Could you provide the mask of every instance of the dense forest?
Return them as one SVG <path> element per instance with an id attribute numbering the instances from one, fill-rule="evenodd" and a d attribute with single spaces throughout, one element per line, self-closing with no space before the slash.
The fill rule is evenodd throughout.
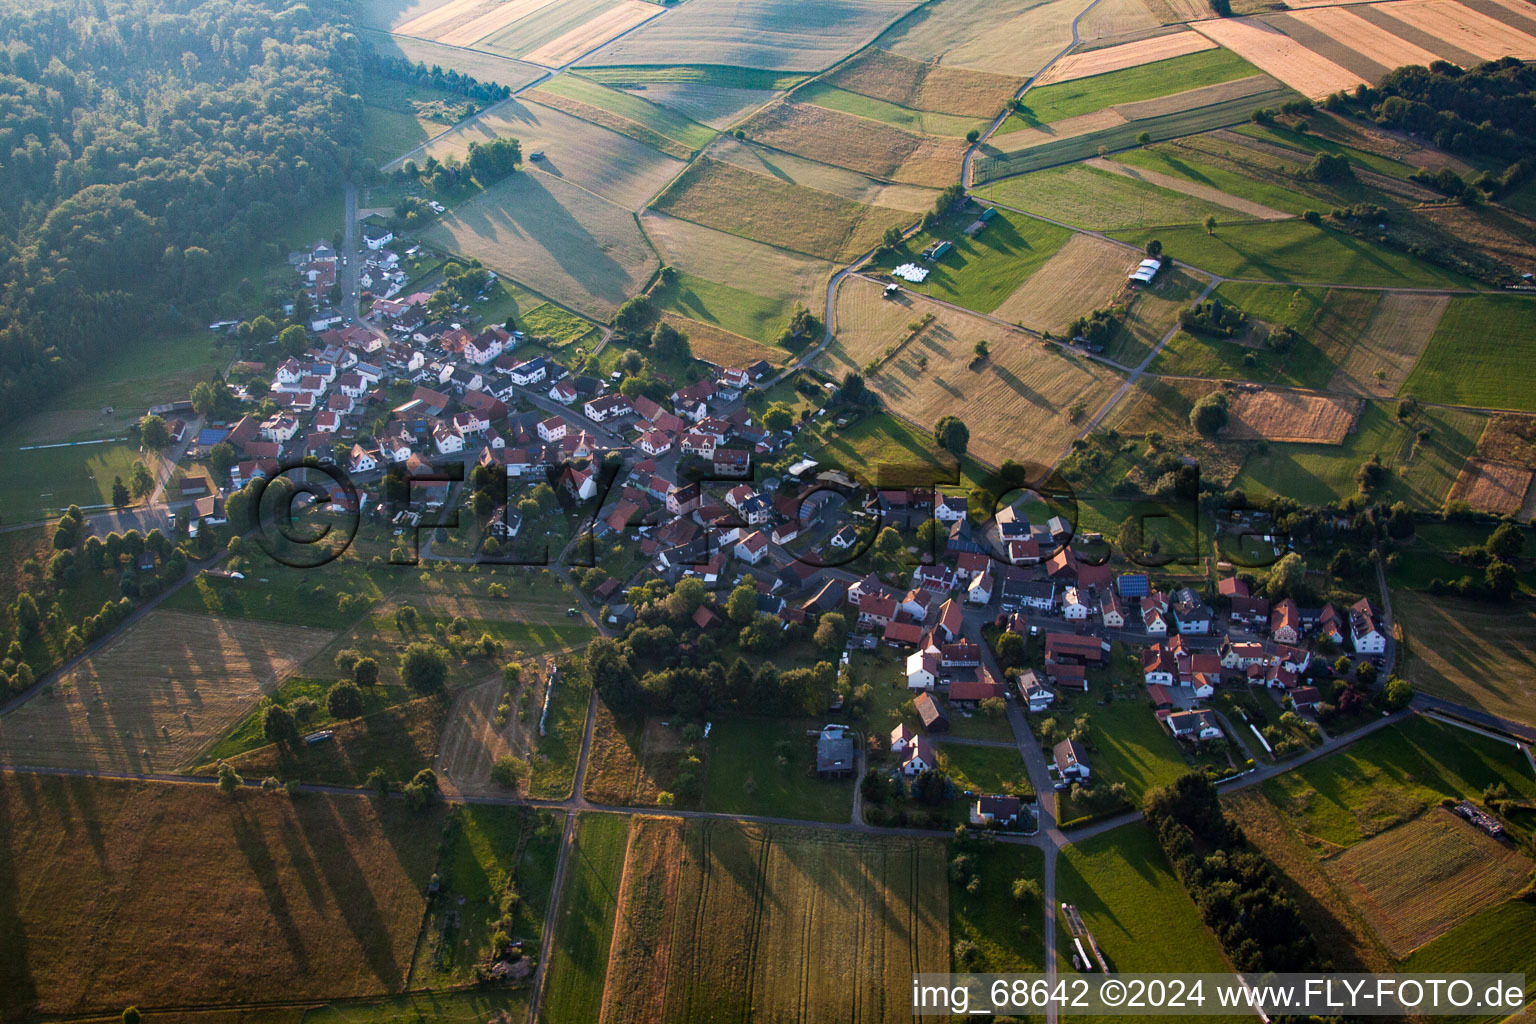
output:
<path id="1" fill-rule="evenodd" d="M 33 0 L 0 9 L 0 416 L 8 419 L 33 410 L 105 348 L 142 343 L 193 313 L 202 315 L 231 300 L 230 271 L 277 253 L 276 239 L 295 214 L 336 188 L 360 158 L 361 114 L 357 93 L 362 52 L 338 0 Z"/>

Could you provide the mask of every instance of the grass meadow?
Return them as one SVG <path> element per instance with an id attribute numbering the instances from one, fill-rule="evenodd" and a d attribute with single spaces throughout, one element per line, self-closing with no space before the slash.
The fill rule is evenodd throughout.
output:
<path id="1" fill-rule="evenodd" d="M 1508 604 L 1490 604 L 1396 590 L 1393 603 L 1407 638 L 1403 674 L 1426 693 L 1521 721 L 1536 721 L 1536 610 L 1528 598 L 1519 598 Z M 1447 563 L 1443 577 L 1456 578 L 1472 569 Z"/>
<path id="2" fill-rule="evenodd" d="M 1426 401 L 1469 406 L 1536 411 L 1536 299 L 1519 296 L 1453 296 L 1421 359 L 1406 381 L 1406 391 Z"/>
<path id="3" fill-rule="evenodd" d="M 1040 929 L 1042 909 L 1040 899 L 1017 901 L 1012 894 L 1012 882 L 1020 877 L 1042 882 L 1044 853 L 1036 847 L 996 843 L 964 849 L 972 858 L 981 881 L 980 891 L 972 895 L 959 883 L 951 882 L 949 899 L 951 936 L 955 943 L 967 939 L 979 949 L 980 961 L 976 969 L 992 973 L 1030 973 L 1043 971 L 1047 954 Z"/>
<path id="4" fill-rule="evenodd" d="M 672 283 L 659 285 L 652 293 L 652 299 L 661 308 L 761 342 L 773 343 L 787 324 L 792 311 L 790 304 L 730 285 L 719 283 L 680 271 Z"/>
<path id="5" fill-rule="evenodd" d="M 884 100 L 841 89 L 818 80 L 803 87 L 795 93 L 795 100 L 898 126 L 906 130 L 929 135 L 962 137 L 972 130 L 983 131 L 988 123 L 985 119 L 915 109 Z"/>
<path id="6" fill-rule="evenodd" d="M 630 821 L 622 816 L 587 813 L 577 819 L 575 843 L 567 860 L 567 871 L 554 930 L 540 1019 L 551 1024 L 588 1024 L 599 1019 L 619 889 L 623 877 Z"/>
<path id="7" fill-rule="evenodd" d="M 1161 97 L 1188 90 L 1260 74 L 1260 70 L 1228 49 L 1214 48 L 1098 75 L 1032 88 L 1023 97 L 1024 109 L 1011 115 L 998 130 L 1004 133 L 1093 112 L 1117 105 Z"/>
<path id="8" fill-rule="evenodd" d="M 852 813 L 853 780 L 821 779 L 815 773 L 815 739 L 805 734 L 819 722 L 739 717 L 714 721 L 707 744 L 708 753 L 702 803 L 704 810 L 832 822 L 847 821 Z"/>
<path id="9" fill-rule="evenodd" d="M 1225 209 L 1186 194 L 1079 163 L 1075 163 L 990 182 L 974 190 L 979 197 L 1090 230 L 1109 231 L 1149 225 L 1201 223 L 1207 215 L 1225 215 Z"/>

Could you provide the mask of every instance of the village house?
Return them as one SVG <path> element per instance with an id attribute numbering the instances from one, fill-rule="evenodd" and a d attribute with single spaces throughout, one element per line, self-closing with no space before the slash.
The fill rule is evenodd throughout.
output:
<path id="1" fill-rule="evenodd" d="M 1086 750 L 1076 740 L 1066 739 L 1056 744 L 1053 750 L 1053 763 L 1062 780 L 1085 780 L 1090 777 L 1091 771 L 1086 756 Z"/>
<path id="2" fill-rule="evenodd" d="M 1270 633 L 1273 640 L 1280 643 L 1295 644 L 1301 640 L 1301 618 L 1299 608 L 1294 600 L 1286 598 L 1273 607 L 1270 620 Z"/>
<path id="3" fill-rule="evenodd" d="M 1206 710 L 1173 711 L 1165 719 L 1167 726 L 1174 737 L 1187 740 L 1202 741 L 1220 738 L 1223 733 L 1213 712 Z"/>
<path id="4" fill-rule="evenodd" d="M 1047 688 L 1033 669 L 1028 669 L 1019 673 L 1016 682 L 1021 697 L 1024 701 L 1027 709 L 1031 714 L 1045 711 L 1055 699 L 1055 693 Z"/>
<path id="5" fill-rule="evenodd" d="M 1368 599 L 1363 598 L 1350 608 L 1349 615 L 1351 637 L 1354 648 L 1357 653 L 1369 655 L 1378 655 L 1384 653 L 1386 648 L 1386 638 L 1379 628 L 1373 611 Z"/>
<path id="6" fill-rule="evenodd" d="M 1022 802 L 1018 797 L 1006 795 L 983 795 L 972 803 L 969 818 L 971 824 L 981 826 L 1011 827 L 1018 824 L 1023 808 Z"/>
<path id="7" fill-rule="evenodd" d="M 770 542 L 768 536 L 760 531 L 756 531 L 735 544 L 734 553 L 737 558 L 751 565 L 757 565 L 767 556 Z"/>
<path id="8" fill-rule="evenodd" d="M 941 670 L 941 654 L 935 649 L 930 647 L 924 650 L 915 651 L 907 657 L 905 666 L 907 687 L 910 690 L 929 690 L 937 686 Z"/>

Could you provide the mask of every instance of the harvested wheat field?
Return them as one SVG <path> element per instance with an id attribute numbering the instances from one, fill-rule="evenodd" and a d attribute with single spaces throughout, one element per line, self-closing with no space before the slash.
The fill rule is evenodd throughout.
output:
<path id="1" fill-rule="evenodd" d="M 1353 90 L 1358 84 L 1369 84 L 1361 77 L 1305 47 L 1279 30 L 1255 18 L 1231 18 L 1196 22 L 1191 27 L 1231 50 L 1272 76 L 1310 98 L 1318 98 L 1340 90 Z"/>
<path id="2" fill-rule="evenodd" d="M 1506 463 L 1536 470 L 1536 416 L 1503 413 L 1491 417 L 1477 444 L 1476 455 L 1484 460 Z"/>
<path id="3" fill-rule="evenodd" d="M 216 739 L 334 636 L 334 632 L 252 619 L 225 619 L 160 609 L 154 611 L 19 708 L 0 718 L 0 759 L 9 764 L 129 771 L 167 771 L 189 764 L 198 751 Z"/>
<path id="4" fill-rule="evenodd" d="M 0 1018 L 17 1021 L 34 1015 L 117 1017 L 126 1004 L 150 1007 L 263 1002 L 274 997 L 321 1000 L 398 992 L 404 985 L 426 904 L 422 894 L 434 868 L 444 812 L 439 806 L 413 812 L 405 803 L 311 793 L 295 801 L 246 791 L 231 799 L 212 787 L 0 774 L 0 859 L 7 879 L 6 926 L 0 933 Z"/>
<path id="5" fill-rule="evenodd" d="M 1079 317 L 1110 304 L 1126 287 L 1126 268 L 1136 257 L 1135 251 L 1091 235 L 1075 234 L 1051 258 L 993 311 L 992 315 L 1034 330 L 1061 333 L 1066 326 Z"/>
<path id="6" fill-rule="evenodd" d="M 452 0 L 444 5 L 410 20 L 394 28 L 393 32 L 455 46 L 467 46 L 554 2 L 550 0 Z"/>
<path id="7" fill-rule="evenodd" d="M 1210 13 L 1209 6 L 1204 0 L 1145 0 L 1153 15 L 1166 24 L 1186 23 L 1208 18 Z"/>
<path id="8" fill-rule="evenodd" d="M 768 245 L 681 219 L 646 210 L 641 216 L 641 225 L 666 262 L 682 272 L 716 282 L 734 282 L 755 294 L 781 302 L 801 302 L 809 307 L 824 293 L 826 284 L 835 268 L 827 261 Z"/>
<path id="9" fill-rule="evenodd" d="M 1398 0 L 1388 7 L 1386 13 L 1417 29 L 1487 60 L 1494 60 L 1506 56 L 1514 56 L 1525 60 L 1536 59 L 1536 38 L 1490 16 L 1451 0 Z"/>
<path id="10" fill-rule="evenodd" d="M 850 276 L 839 287 L 836 306 L 836 339 L 821 359 L 838 376 L 847 368 L 867 367 L 872 360 L 883 360 L 877 371 L 865 373 L 869 386 L 883 397 L 889 411 L 928 430 L 942 416 L 962 406 L 970 433 L 969 454 L 994 465 L 1010 458 L 1050 463 L 1078 433 L 1080 418 L 1098 410 L 1121 381 L 1117 374 L 1097 363 L 1061 354 L 1057 348 L 1021 331 L 935 303 L 907 291 L 895 299 L 883 299 L 880 283 Z M 990 355 L 977 361 L 972 348 L 980 340 L 988 341 Z"/>
<path id="11" fill-rule="evenodd" d="M 1350 895 L 1354 904 L 1392 954 L 1400 958 L 1482 910 L 1502 902 L 1523 888 L 1530 876 L 1533 863 L 1510 846 L 1491 838 L 1447 810 L 1435 807 L 1419 817 L 1359 843 L 1324 864 Z"/>
<path id="12" fill-rule="evenodd" d="M 768 345 L 704 322 L 668 312 L 663 314 L 663 319 L 688 336 L 691 351 L 695 357 L 721 366 L 744 367 L 761 360 L 774 365 L 782 365 L 790 359 L 790 353 L 784 349 Z"/>
<path id="13" fill-rule="evenodd" d="M 1081 0 L 943 0 L 925 5 L 876 40 L 879 46 L 912 59 L 1026 78 L 1035 73 L 1072 42 L 1071 22 L 1087 4 Z"/>
<path id="14" fill-rule="evenodd" d="M 855 170 L 872 177 L 919 185 L 942 187 L 955 181 L 967 146 L 963 139 L 926 136 L 830 109 L 783 100 L 762 109 L 741 127 L 756 142 L 811 159 Z"/>
<path id="15" fill-rule="evenodd" d="M 700 157 L 651 205 L 656 211 L 826 260 L 846 261 L 872 249 L 887 226 L 904 225 L 911 219 L 906 213 L 863 204 L 761 174 L 752 173 L 722 161 Z"/>
<path id="16" fill-rule="evenodd" d="M 1033 84 L 1039 86 L 1084 78 L 1214 48 L 1218 45 L 1199 33 L 1191 31 L 1181 31 L 1151 38 L 1069 55 L 1048 68 Z"/>
<path id="17" fill-rule="evenodd" d="M 707 156 L 730 163 L 754 173 L 767 175 L 858 202 L 921 214 L 933 208 L 940 192 L 935 188 L 881 181 L 858 172 L 722 135 L 704 151 Z"/>
<path id="18" fill-rule="evenodd" d="M 1485 461 L 1475 458 L 1469 459 L 1458 475 L 1448 499 L 1465 501 L 1475 510 L 1499 516 L 1516 514 L 1524 507 L 1533 477 L 1532 470 L 1519 466 Z"/>
<path id="19" fill-rule="evenodd" d="M 839 88 L 910 108 L 959 115 L 991 118 L 997 115 L 1023 86 L 1026 80 L 1020 77 L 968 70 L 917 60 L 873 47 L 832 72 L 825 81 Z"/>
<path id="20" fill-rule="evenodd" d="M 1363 395 L 1396 395 L 1426 347 L 1449 303 L 1449 296 L 1405 293 L 1383 293 L 1359 335 L 1344 351 L 1328 387 L 1331 391 L 1349 391 Z"/>
<path id="21" fill-rule="evenodd" d="M 1144 0 L 1101 0 L 1078 22 L 1079 38 L 1084 45 L 1109 40 L 1131 40 L 1143 35 L 1160 31 L 1162 27 L 1161 21 L 1152 14 Z"/>
<path id="22" fill-rule="evenodd" d="M 1280 389 L 1268 389 L 1250 385 L 1231 396 L 1230 419 L 1225 435 L 1232 440 L 1261 440 L 1292 443 L 1341 444 L 1353 428 L 1363 405 L 1363 399 Z"/>
<path id="23" fill-rule="evenodd" d="M 630 211 L 556 178 L 538 173 L 516 173 L 462 205 L 423 232 L 422 240 L 436 248 L 474 258 L 566 307 L 606 322 L 624 301 L 638 292 L 660 266 Z"/>
<path id="24" fill-rule="evenodd" d="M 701 1020 L 909 1021 L 911 1015 L 909 989 L 912 972 L 948 970 L 950 936 L 945 847 L 936 840 L 842 835 L 817 830 L 643 817 L 633 819 L 615 923 L 601 1017 L 602 1024 L 680 1024 Z"/>
<path id="25" fill-rule="evenodd" d="M 661 13 L 661 8 L 641 0 L 622 0 L 624 1 L 524 55 L 524 60 L 550 67 L 559 67 L 592 50 L 645 21 Z"/>
<path id="26" fill-rule="evenodd" d="M 1437 55 L 1401 38 L 1346 9 L 1335 7 L 1317 7 L 1289 15 L 1298 21 L 1324 34 L 1386 68 L 1394 68 L 1407 65 L 1427 66 L 1441 58 Z"/>
<path id="27" fill-rule="evenodd" d="M 791 5 L 769 0 L 689 0 L 662 18 L 630 33 L 583 61 L 584 66 L 668 65 L 673 64 L 730 66 L 786 71 L 818 72 L 862 47 L 915 5 L 915 0 L 809 0 Z"/>

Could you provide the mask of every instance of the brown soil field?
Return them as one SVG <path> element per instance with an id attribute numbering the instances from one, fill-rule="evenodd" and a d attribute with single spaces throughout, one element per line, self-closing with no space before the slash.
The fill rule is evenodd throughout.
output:
<path id="1" fill-rule="evenodd" d="M 836 69 L 825 80 L 840 88 L 914 109 L 988 118 L 996 116 L 1023 86 L 1025 78 L 974 71 L 915 60 L 874 47 Z"/>
<path id="2" fill-rule="evenodd" d="M 1318 98 L 1341 89 L 1351 89 L 1365 81 L 1361 77 L 1306 48 L 1277 29 L 1253 17 L 1197 21 L 1192 27 L 1235 52 L 1270 75 L 1308 97 Z"/>
<path id="3" fill-rule="evenodd" d="M 845 261 L 871 249 L 887 226 L 904 226 L 910 218 L 906 213 L 857 203 L 838 196 L 749 172 L 723 161 L 701 158 L 691 165 L 652 206 L 656 211 L 770 244 L 832 261 Z"/>
<path id="4" fill-rule="evenodd" d="M 1137 41 L 1069 55 L 1050 67 L 1036 80 L 1035 85 L 1039 86 L 1097 75 L 1213 48 L 1218 45 L 1199 33 L 1191 31 L 1181 31 Z"/>
<path id="5" fill-rule="evenodd" d="M 448 45 L 467 46 L 554 2 L 554 0 L 512 0 L 506 3 L 499 0 L 453 0 L 445 5 L 402 24 L 393 30 L 399 34 L 418 37 Z"/>
<path id="6" fill-rule="evenodd" d="M 883 182 L 858 172 L 722 135 L 705 150 L 706 156 L 728 162 L 749 171 L 782 179 L 858 202 L 921 214 L 933 208 L 938 196 L 938 189 L 915 185 Z"/>
<path id="7" fill-rule="evenodd" d="M 910 1019 L 910 1005 L 890 995 L 908 984 L 912 972 L 946 969 L 950 953 L 948 894 L 943 844 L 923 839 L 876 839 L 811 830 L 645 817 L 633 819 L 604 992 L 601 1024 L 677 1024 L 704 1019 L 739 1019 L 884 1022 Z"/>
<path id="8" fill-rule="evenodd" d="M 908 291 L 895 300 L 883 299 L 879 283 L 850 276 L 840 285 L 837 297 L 836 340 L 823 358 L 840 374 L 845 366 L 862 367 L 897 344 L 901 350 L 867 380 L 893 413 L 928 430 L 942 416 L 963 405 L 970 434 L 969 454 L 995 465 L 1011 458 L 1051 464 L 1080 430 L 1067 411 L 1080 400 L 1087 416 L 1097 411 L 1119 385 L 1120 377 L 1100 364 L 1067 355 L 1019 330 L 933 303 Z M 985 338 L 991 349 L 988 359 L 976 362 L 972 346 Z M 930 313 L 935 318 L 913 338 L 909 326 Z"/>
<path id="9" fill-rule="evenodd" d="M 670 313 L 664 313 L 662 318 L 689 336 L 690 349 L 695 357 L 723 366 L 744 367 L 761 359 L 775 365 L 784 365 L 791 355 L 784 349 L 768 345 L 697 320 Z"/>
<path id="10" fill-rule="evenodd" d="M 11 1021 L 33 1014 L 118 1014 L 122 1007 L 261 1002 L 275 997 L 327 999 L 396 992 L 403 988 L 425 908 L 423 891 L 434 867 L 444 812 L 440 807 L 414 813 L 400 800 L 382 804 L 362 797 L 309 794 L 298 800 L 246 791 L 227 798 L 211 786 L 175 785 L 0 774 L 0 862 L 7 885 L 6 926 L 0 930 L 0 1017 Z"/>
<path id="11" fill-rule="evenodd" d="M 648 127 L 616 113 L 579 100 L 543 89 L 536 88 L 525 92 L 526 96 L 544 106 L 550 107 L 627 136 L 676 158 L 686 160 L 692 157 L 694 151 L 682 144 L 668 138 Z"/>
<path id="12" fill-rule="evenodd" d="M 1230 422 L 1225 435 L 1232 440 L 1264 440 L 1274 442 L 1341 444 L 1353 427 L 1363 405 L 1362 399 L 1279 389 L 1245 388 L 1232 396 Z"/>
<path id="13" fill-rule="evenodd" d="M 1143 0 L 1102 0 L 1078 22 L 1079 39 L 1086 44 L 1093 44 L 1105 40 L 1129 40 L 1141 35 L 1160 31 L 1162 27 L 1161 19 L 1155 18 Z"/>
<path id="14" fill-rule="evenodd" d="M 550 67 L 559 67 L 596 48 L 637 25 L 660 13 L 656 5 L 637 0 L 625 0 L 596 17 L 526 54 L 523 59 L 538 64 Z"/>
<path id="15" fill-rule="evenodd" d="M 1522 466 L 1529 469 L 1536 469 L 1536 416 L 1503 413 L 1491 417 L 1477 445 L 1476 454 L 1484 460 Z"/>
<path id="16" fill-rule="evenodd" d="M 1108 159 L 1095 157 L 1084 162 L 1091 167 L 1128 177 L 1187 195 L 1242 213 L 1247 216 L 1263 220 L 1280 220 L 1291 219 L 1292 215 L 1222 191 L 1217 188 L 1158 172 L 1137 168 Z"/>
<path id="17" fill-rule="evenodd" d="M 1086 5 L 1078 0 L 943 0 L 926 6 L 903 20 L 876 40 L 879 46 L 918 61 L 936 60 L 939 64 L 1028 78 L 1071 43 L 1071 21 Z"/>
<path id="18" fill-rule="evenodd" d="M 685 273 L 713 281 L 746 285 L 752 293 L 786 303 L 801 302 L 811 309 L 825 292 L 825 287 L 835 268 L 829 262 L 651 211 L 641 215 L 642 226 L 667 263 Z"/>
<path id="19" fill-rule="evenodd" d="M 1062 333 L 1067 325 L 1079 317 L 1108 305 L 1126 289 L 1126 268 L 1134 265 L 1135 253 L 1125 247 L 1091 235 L 1074 234 L 1063 247 L 994 310 L 992 315 L 1034 330 Z"/>
<path id="20" fill-rule="evenodd" d="M 1450 0 L 1400 0 L 1389 7 L 1390 14 L 1406 23 L 1488 60 L 1510 55 L 1527 60 L 1536 58 L 1536 37 L 1520 31 L 1494 18 Z"/>
<path id="21" fill-rule="evenodd" d="M 1473 509 L 1495 515 L 1511 515 L 1517 513 L 1524 507 L 1533 477 L 1533 470 L 1520 466 L 1490 462 L 1475 458 L 1469 459 L 1459 474 L 1450 492 L 1449 499 L 1466 501 Z"/>
<path id="22" fill-rule="evenodd" d="M 1424 207 L 1414 211 L 1417 216 L 1441 229 L 1458 241 L 1500 261 L 1519 274 L 1536 272 L 1536 219 L 1517 213 L 1506 208 L 1483 205 L 1468 207 L 1457 203 Z"/>
<path id="23" fill-rule="evenodd" d="M 1449 303 L 1449 297 L 1406 293 L 1383 293 L 1358 335 L 1343 351 L 1328 389 L 1367 395 L 1396 395 L 1425 348 Z M 1376 371 L 1384 373 L 1378 380 Z"/>
<path id="24" fill-rule="evenodd" d="M 1229 792 L 1222 797 L 1223 808 L 1242 828 L 1246 836 L 1276 867 L 1312 934 L 1327 948 L 1338 970 L 1387 972 L 1393 968 L 1393 961 L 1345 893 L 1301 840 L 1260 787 Z"/>
<path id="25" fill-rule="evenodd" d="M 660 719 L 647 719 L 645 726 L 621 728 L 605 704 L 599 703 L 584 790 L 585 797 L 602 806 L 655 806 L 660 793 L 671 788 L 686 748 L 675 727 L 661 725 Z"/>
<path id="26" fill-rule="evenodd" d="M 1377 63 L 1389 69 L 1407 65 L 1428 65 L 1439 59 L 1438 55 L 1400 38 L 1348 10 L 1335 7 L 1318 7 L 1291 15 L 1295 19 L 1328 35 Z"/>
<path id="27" fill-rule="evenodd" d="M 1354 846 L 1326 864 L 1386 946 L 1396 957 L 1404 956 L 1482 910 L 1506 900 L 1527 884 L 1533 863 L 1510 846 L 1496 841 L 1445 809 L 1433 808 L 1418 818 L 1395 827 Z"/>
<path id="28" fill-rule="evenodd" d="M 761 110 L 742 126 L 750 138 L 765 145 L 814 160 L 845 167 L 877 178 L 914 184 L 941 187 L 956 180 L 966 147 L 964 140 L 921 135 L 845 113 L 811 105 L 796 104 L 785 99 Z"/>
<path id="29" fill-rule="evenodd" d="M 495 724 L 496 711 L 506 689 L 498 677 L 471 687 L 456 695 L 441 732 L 437 768 L 442 791 L 451 798 L 470 796 L 505 796 L 519 792 L 496 785 L 491 779 L 491 767 L 500 757 L 512 755 L 527 759 L 533 747 L 526 725 L 517 721 L 517 701 L 512 701 L 512 712 L 506 725 L 498 729 Z M 525 671 L 526 685 L 542 689 L 544 675 L 541 669 Z M 530 697 L 529 706 L 535 732 L 539 702 Z"/>
<path id="30" fill-rule="evenodd" d="M 215 740 L 336 634 L 330 631 L 249 619 L 223 619 L 160 609 L 153 612 L 65 674 L 52 686 L 0 720 L 0 757 L 8 764 L 161 772 L 187 765 L 198 751 Z"/>

